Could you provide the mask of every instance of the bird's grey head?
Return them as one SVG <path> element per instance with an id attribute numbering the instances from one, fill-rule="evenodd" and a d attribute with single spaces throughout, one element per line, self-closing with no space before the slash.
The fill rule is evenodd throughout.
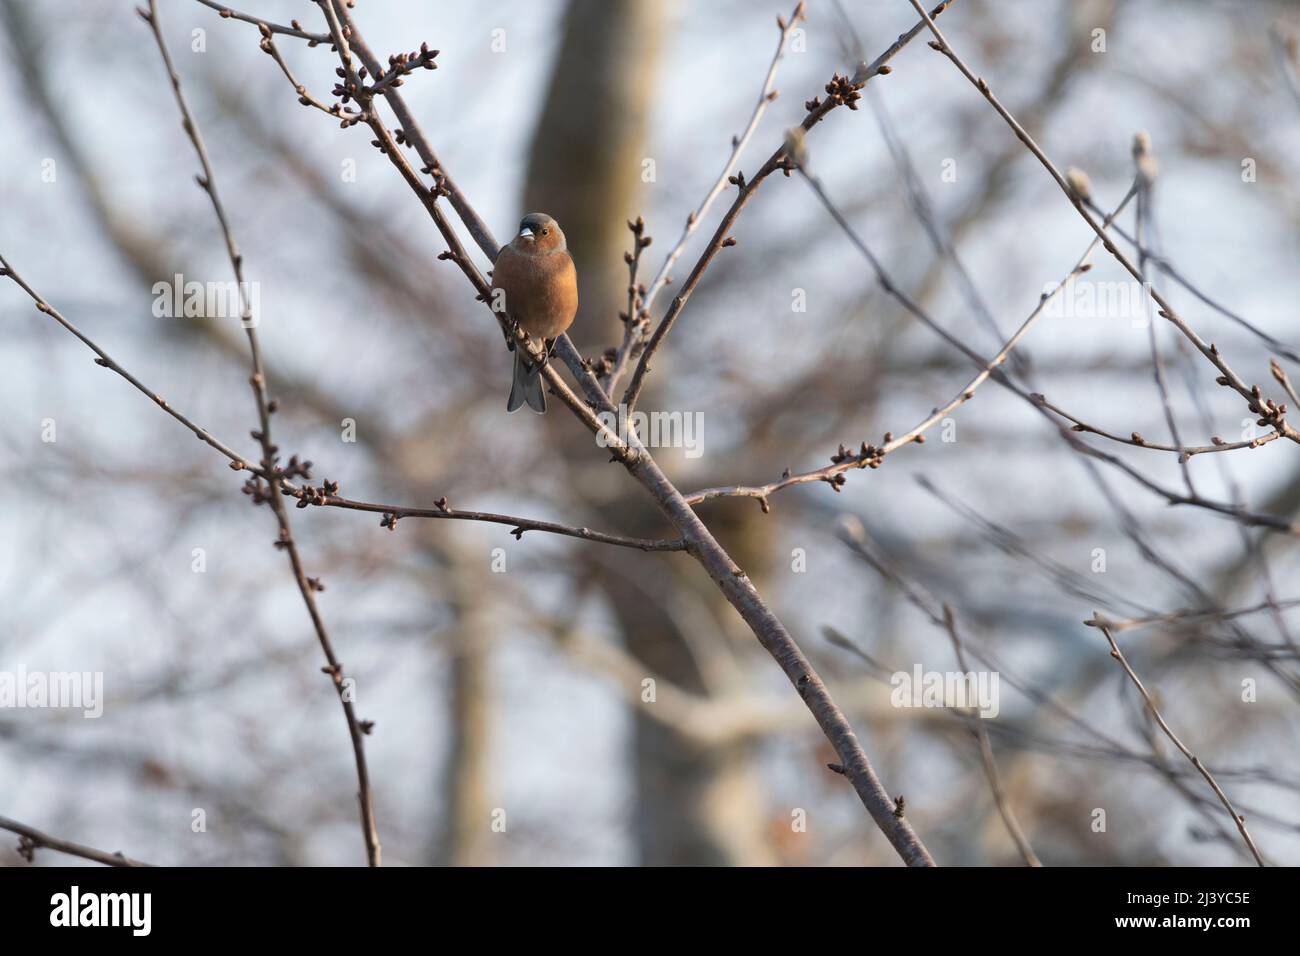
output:
<path id="1" fill-rule="evenodd" d="M 550 216 L 544 213 L 530 213 L 521 218 L 518 239 L 540 251 L 554 251 L 565 248 L 564 236 L 557 222 Z"/>

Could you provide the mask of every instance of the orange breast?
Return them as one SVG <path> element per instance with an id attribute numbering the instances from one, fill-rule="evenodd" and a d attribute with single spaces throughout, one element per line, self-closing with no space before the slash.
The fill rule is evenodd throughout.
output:
<path id="1" fill-rule="evenodd" d="M 527 255 L 508 246 L 500 252 L 494 266 L 493 289 L 504 294 L 503 309 L 530 336 L 549 339 L 557 337 L 569 327 L 576 314 L 578 302 L 576 272 L 571 256 L 564 250 L 542 255 Z"/>

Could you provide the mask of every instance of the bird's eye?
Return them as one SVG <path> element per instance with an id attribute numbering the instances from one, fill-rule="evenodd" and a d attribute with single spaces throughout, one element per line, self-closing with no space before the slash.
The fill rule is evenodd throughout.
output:
<path id="1" fill-rule="evenodd" d="M 542 235 L 548 235 L 549 233 L 549 228 L 543 228 L 541 231 Z"/>

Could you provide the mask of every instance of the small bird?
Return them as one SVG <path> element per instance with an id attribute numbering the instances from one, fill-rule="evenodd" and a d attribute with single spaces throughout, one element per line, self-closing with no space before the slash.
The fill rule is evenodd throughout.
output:
<path id="1" fill-rule="evenodd" d="M 555 340 L 571 325 L 578 307 L 576 269 L 560 226 L 550 215 L 531 212 L 521 220 L 518 235 L 500 251 L 494 265 L 492 291 L 492 308 L 505 313 L 515 325 L 533 338 L 542 340 L 546 351 L 541 363 L 534 366 L 523 348 L 515 347 L 513 378 L 506 411 L 513 412 L 525 403 L 537 413 L 545 413 L 546 403 L 541 380 L 541 371 L 549 357 Z"/>

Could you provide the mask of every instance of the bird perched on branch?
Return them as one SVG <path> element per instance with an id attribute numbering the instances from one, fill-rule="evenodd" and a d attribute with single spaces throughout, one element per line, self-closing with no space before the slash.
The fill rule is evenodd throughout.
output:
<path id="1" fill-rule="evenodd" d="M 521 220 L 518 235 L 500 251 L 494 265 L 491 303 L 494 310 L 505 313 L 515 325 L 531 337 L 542 341 L 545 352 L 540 364 L 534 364 L 525 349 L 515 346 L 513 379 L 507 409 L 511 413 L 525 403 L 536 412 L 543 413 L 547 408 L 540 375 L 555 341 L 571 324 L 577 311 L 578 297 L 576 270 L 561 228 L 551 216 L 541 213 L 530 213 Z"/>

